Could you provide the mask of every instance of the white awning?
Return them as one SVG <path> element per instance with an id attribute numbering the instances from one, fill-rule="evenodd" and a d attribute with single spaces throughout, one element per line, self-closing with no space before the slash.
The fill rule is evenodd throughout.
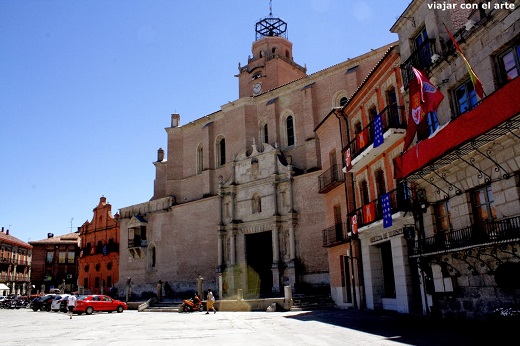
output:
<path id="1" fill-rule="evenodd" d="M 0 283 L 0 290 L 8 290 L 9 288 L 8 286 L 2 283 Z"/>

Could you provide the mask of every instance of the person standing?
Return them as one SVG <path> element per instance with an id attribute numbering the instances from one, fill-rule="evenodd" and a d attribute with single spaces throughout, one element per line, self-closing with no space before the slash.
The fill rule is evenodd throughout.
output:
<path id="1" fill-rule="evenodd" d="M 77 299 L 75 295 L 73 294 L 71 294 L 68 298 L 68 302 L 67 304 L 70 317 L 71 320 L 72 318 L 74 308 L 76 305 Z"/>
<path id="2" fill-rule="evenodd" d="M 214 315 L 216 313 L 216 309 L 214 308 L 214 304 L 215 300 L 214 296 L 210 288 L 207 291 L 207 302 L 206 304 L 207 310 L 206 314 L 209 314 L 209 310 L 211 309 L 214 311 Z"/>

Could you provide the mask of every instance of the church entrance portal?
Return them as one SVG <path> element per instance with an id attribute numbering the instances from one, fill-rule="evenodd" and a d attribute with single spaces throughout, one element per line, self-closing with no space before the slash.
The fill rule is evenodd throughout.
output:
<path id="1" fill-rule="evenodd" d="M 246 235 L 246 258 L 248 271 L 247 276 L 247 283 L 248 289 L 246 295 L 254 297 L 270 297 L 272 294 L 272 287 L 273 281 L 271 268 L 273 259 L 272 244 L 272 231 L 264 232 Z"/>

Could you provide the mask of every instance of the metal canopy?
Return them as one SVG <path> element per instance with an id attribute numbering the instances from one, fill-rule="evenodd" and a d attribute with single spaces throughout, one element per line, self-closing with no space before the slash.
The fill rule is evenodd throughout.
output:
<path id="1" fill-rule="evenodd" d="M 468 161 L 463 158 L 467 155 L 474 152 L 479 154 L 492 161 L 495 165 L 497 169 L 502 171 L 502 178 L 506 179 L 509 178 L 512 172 L 508 172 L 496 162 L 488 155 L 480 150 L 484 145 L 493 141 L 505 135 L 510 134 L 519 139 L 520 137 L 512 131 L 520 129 L 520 113 L 487 132 L 465 143 L 425 166 L 421 169 L 411 174 L 404 179 L 410 182 L 415 182 L 422 179 L 431 184 L 435 179 L 426 179 L 425 177 L 433 173 L 442 180 L 446 181 L 443 176 L 439 177 L 438 171 L 458 160 L 462 160 L 477 169 L 472 160 Z M 444 192 L 444 198 L 448 198 L 449 194 L 442 190 L 439 192 Z M 454 186 L 448 182 L 449 190 L 453 190 Z M 456 194 L 460 194 L 461 190 L 455 188 Z M 479 174 L 486 174 L 484 173 L 479 170 Z"/>

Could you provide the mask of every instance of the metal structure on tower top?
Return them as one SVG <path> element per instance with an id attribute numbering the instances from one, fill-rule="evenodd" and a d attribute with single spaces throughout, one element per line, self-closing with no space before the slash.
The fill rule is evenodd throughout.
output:
<path id="1" fill-rule="evenodd" d="M 283 37 L 287 39 L 287 23 L 281 19 L 273 17 L 272 12 L 272 0 L 270 0 L 270 11 L 269 16 L 262 19 L 257 22 L 255 26 L 256 36 L 256 40 L 266 37 L 270 37 L 277 36 Z"/>

